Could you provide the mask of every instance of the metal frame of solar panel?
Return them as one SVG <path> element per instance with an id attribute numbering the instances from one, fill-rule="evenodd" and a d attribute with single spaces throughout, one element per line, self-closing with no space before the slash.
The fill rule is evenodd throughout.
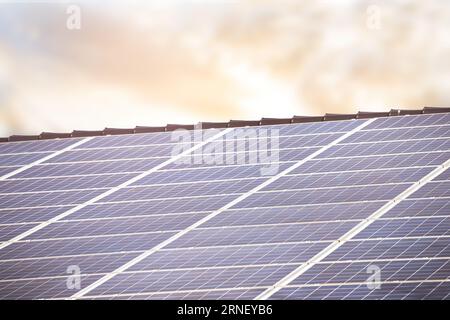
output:
<path id="1" fill-rule="evenodd" d="M 0 147 L 0 299 L 439 299 L 450 299 L 450 204 L 449 199 L 450 113 L 440 113 L 353 120 L 267 126 L 263 129 L 279 129 L 280 155 L 279 171 L 269 176 L 261 176 L 261 164 L 183 164 L 180 160 L 225 137 L 235 127 L 212 132 L 205 140 L 188 146 L 182 154 L 171 156 L 174 144 L 170 132 L 3 143 Z M 73 270 L 79 270 L 78 286 L 67 285 L 73 278 Z M 374 281 L 370 271 L 375 269 L 380 276 Z"/>

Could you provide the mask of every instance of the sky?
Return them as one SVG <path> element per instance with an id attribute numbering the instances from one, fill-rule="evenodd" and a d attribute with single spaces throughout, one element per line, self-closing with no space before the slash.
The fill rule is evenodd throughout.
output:
<path id="1" fill-rule="evenodd" d="M 98 130 L 108 127 L 160 126 L 169 123 L 196 123 L 200 121 L 227 121 L 231 119 L 259 119 L 263 117 L 290 117 L 294 115 L 318 115 L 326 113 L 353 113 L 359 111 L 380 111 L 392 108 L 415 108 L 450 105 L 450 0 L 413 1 L 395 0 L 386 1 L 326 0 L 312 1 L 208 1 L 204 0 L 134 1 L 13 1 L 0 0 L 0 137 L 15 134 L 37 134 L 43 131 L 69 132 L 75 129 Z"/>

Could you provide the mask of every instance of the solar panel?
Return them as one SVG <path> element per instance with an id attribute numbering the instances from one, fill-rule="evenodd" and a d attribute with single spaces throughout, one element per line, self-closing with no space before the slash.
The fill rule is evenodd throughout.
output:
<path id="1" fill-rule="evenodd" d="M 174 141 L 174 132 L 164 132 L 1 143 L 0 151 L 0 298 L 5 299 L 450 299 L 450 179 L 450 113 L 429 114 L 249 127 L 245 139 L 234 136 L 241 128 L 194 130 L 204 136 L 204 140 Z M 276 139 L 261 147 L 262 136 L 268 132 L 276 132 Z M 259 160 L 262 151 L 278 157 Z M 79 281 L 79 286 L 68 285 L 75 275 Z M 244 149 L 228 148 L 243 143 Z"/>

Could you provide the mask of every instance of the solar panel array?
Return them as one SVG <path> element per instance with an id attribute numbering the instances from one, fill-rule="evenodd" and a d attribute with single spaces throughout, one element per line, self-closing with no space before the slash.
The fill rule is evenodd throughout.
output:
<path id="1" fill-rule="evenodd" d="M 233 164 L 176 162 L 196 154 L 202 147 L 218 143 L 232 128 L 214 132 L 205 141 L 190 145 L 182 155 L 173 156 L 172 151 L 176 145 L 169 132 L 7 143 L 0 144 L 0 298 L 5 299 L 409 299 L 450 299 L 450 169 L 450 113 L 255 127 L 258 130 L 279 129 L 279 170 L 269 176 L 261 174 L 262 163 Z M 80 287 L 71 287 L 73 265 L 80 270 Z M 371 270 L 377 270 L 379 277 L 373 280 Z"/>

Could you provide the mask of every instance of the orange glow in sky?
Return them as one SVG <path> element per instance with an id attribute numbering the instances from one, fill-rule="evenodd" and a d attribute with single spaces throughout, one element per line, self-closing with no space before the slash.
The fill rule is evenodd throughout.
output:
<path id="1" fill-rule="evenodd" d="M 106 127 L 133 127 L 137 125 L 164 125 L 168 123 L 196 123 L 200 121 L 227 121 L 231 119 L 258 119 L 262 117 L 285 117 L 320 114 L 327 112 L 351 112 L 450 105 L 450 1 L 343 1 L 171 1 L 107 1 L 78 1 L 80 28 L 69 29 L 66 22 L 72 17 L 66 2 L 50 1 L 43 3 L 0 1 L 0 136 L 15 134 L 34 134 L 44 131 L 68 132 L 74 129 L 102 129 Z"/>

